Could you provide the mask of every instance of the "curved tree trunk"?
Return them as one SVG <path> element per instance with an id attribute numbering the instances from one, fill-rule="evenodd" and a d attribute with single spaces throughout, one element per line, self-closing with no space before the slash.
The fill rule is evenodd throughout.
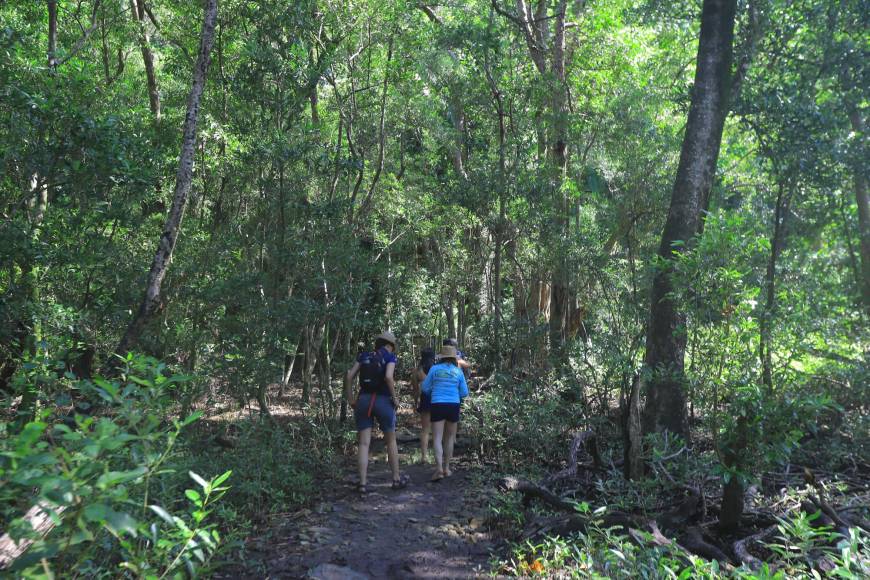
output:
<path id="1" fill-rule="evenodd" d="M 187 111 L 183 127 L 183 135 L 172 205 L 168 214 L 148 276 L 145 295 L 136 314 L 127 329 L 116 349 L 117 354 L 124 355 L 135 345 L 145 324 L 156 310 L 161 300 L 161 289 L 177 239 L 192 182 L 197 123 L 201 98 L 204 88 L 215 34 L 218 6 L 218 0 L 206 0 L 204 20 L 201 35 L 198 58 L 193 73 L 192 85 L 187 104 Z"/>
<path id="2" fill-rule="evenodd" d="M 684 387 L 684 359 L 686 343 L 685 314 L 671 296 L 673 289 L 671 278 L 673 255 L 685 246 L 675 247 L 674 242 L 687 242 L 697 233 L 702 203 L 712 185 L 719 153 L 724 123 L 728 112 L 736 0 L 704 0 L 694 90 L 668 215 L 659 250 L 663 265 L 654 275 L 651 297 L 651 309 L 647 335 L 645 364 L 654 371 L 649 387 L 644 412 L 644 432 L 668 431 L 685 437 L 687 433 L 686 398 Z"/>

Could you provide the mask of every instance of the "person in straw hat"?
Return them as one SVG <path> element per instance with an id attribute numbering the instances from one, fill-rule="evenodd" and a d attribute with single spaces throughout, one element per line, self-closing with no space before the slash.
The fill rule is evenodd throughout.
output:
<path id="1" fill-rule="evenodd" d="M 353 408 L 358 435 L 359 492 L 363 494 L 368 493 L 367 472 L 372 431 L 376 419 L 386 441 L 389 461 L 393 478 L 392 489 L 401 489 L 407 486 L 410 477 L 400 474 L 397 440 L 395 433 L 397 400 L 396 396 L 394 374 L 397 362 L 396 349 L 396 336 L 391 332 L 384 332 L 375 338 L 375 351 L 361 353 L 355 363 L 347 372 L 344 386 L 345 396 Z M 359 375 L 360 388 L 357 400 L 351 401 L 353 380 Z"/>
<path id="2" fill-rule="evenodd" d="M 458 355 L 456 347 L 449 345 L 444 345 L 439 354 L 439 362 L 430 369 L 421 387 L 423 393 L 430 395 L 430 415 L 433 434 L 433 443 L 437 468 L 432 477 L 432 481 L 438 481 L 451 474 L 450 466 L 460 415 L 460 407 L 463 400 L 469 393 L 464 373 L 458 366 Z"/>

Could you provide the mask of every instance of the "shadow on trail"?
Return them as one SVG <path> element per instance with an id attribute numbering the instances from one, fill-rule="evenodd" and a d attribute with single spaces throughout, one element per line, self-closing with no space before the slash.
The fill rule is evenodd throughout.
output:
<path id="1" fill-rule="evenodd" d="M 269 578 L 339 578 L 351 580 L 366 578 L 469 578 L 486 575 L 490 553 L 495 544 L 482 529 L 482 497 L 474 491 L 470 468 L 461 467 L 450 477 L 438 482 L 429 482 L 434 469 L 431 465 L 408 465 L 403 452 L 402 472 L 411 476 L 411 482 L 406 489 L 394 491 L 390 487 L 391 475 L 385 460 L 382 440 L 373 441 L 373 460 L 369 469 L 369 493 L 362 497 L 356 490 L 355 456 L 348 458 L 341 482 L 314 511 L 304 510 L 293 515 L 284 523 L 270 552 L 263 561 Z"/>

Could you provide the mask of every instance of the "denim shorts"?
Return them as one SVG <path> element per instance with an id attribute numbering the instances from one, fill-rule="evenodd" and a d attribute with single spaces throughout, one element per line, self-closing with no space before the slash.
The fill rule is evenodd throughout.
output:
<path id="1" fill-rule="evenodd" d="M 381 431 L 385 433 L 394 432 L 396 428 L 396 412 L 390 400 L 389 395 L 364 393 L 360 393 L 354 413 L 357 430 L 361 431 L 366 429 L 373 428 L 376 418 Z M 376 398 L 372 406 L 372 397 Z"/>
<path id="2" fill-rule="evenodd" d="M 431 403 L 431 422 L 448 421 L 458 423 L 460 418 L 460 403 Z"/>

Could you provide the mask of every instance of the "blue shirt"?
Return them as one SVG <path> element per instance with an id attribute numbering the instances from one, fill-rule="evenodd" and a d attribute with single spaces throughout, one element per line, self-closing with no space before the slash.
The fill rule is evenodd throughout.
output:
<path id="1" fill-rule="evenodd" d="M 460 403 L 469 393 L 467 383 L 463 372 L 456 365 L 448 363 L 438 363 L 431 368 L 421 387 L 422 393 L 431 394 L 431 403 Z"/>

